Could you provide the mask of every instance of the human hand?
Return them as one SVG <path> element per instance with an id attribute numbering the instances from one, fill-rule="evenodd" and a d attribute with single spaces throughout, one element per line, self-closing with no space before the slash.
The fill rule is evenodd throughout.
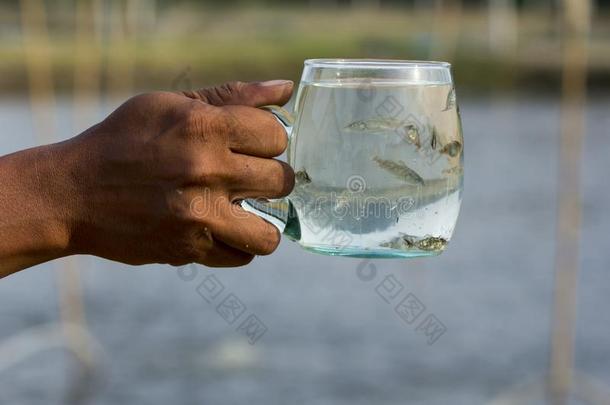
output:
<path id="1" fill-rule="evenodd" d="M 59 154 L 66 164 L 74 184 L 70 187 L 69 242 L 68 249 L 71 254 L 90 254 L 130 264 L 163 263 L 178 265 L 195 262 L 210 266 L 238 266 L 248 264 L 255 255 L 265 255 L 275 251 L 280 239 L 279 232 L 274 226 L 257 216 L 243 210 L 237 203 L 240 199 L 257 197 L 276 198 L 287 195 L 294 186 L 294 174 L 289 165 L 273 158 L 281 154 L 287 146 L 287 138 L 283 128 L 270 113 L 256 108 L 265 105 L 287 103 L 292 91 L 292 82 L 275 81 L 258 83 L 232 83 L 196 91 L 180 93 L 153 93 L 136 96 L 126 102 L 104 120 L 79 136 L 61 144 Z"/>

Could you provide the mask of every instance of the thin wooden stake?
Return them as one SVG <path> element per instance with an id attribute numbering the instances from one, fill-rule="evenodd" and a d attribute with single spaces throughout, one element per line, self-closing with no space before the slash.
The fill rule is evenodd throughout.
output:
<path id="1" fill-rule="evenodd" d="M 555 282 L 549 384 L 549 392 L 554 403 L 560 405 L 567 403 L 572 389 L 574 352 L 579 264 L 579 250 L 581 219 L 581 171 L 583 142 L 585 133 L 585 116 L 588 47 L 588 36 L 590 28 L 591 0 L 563 0 L 563 20 L 562 24 L 563 54 L 561 120 L 560 146 L 557 239 L 555 263 Z"/>

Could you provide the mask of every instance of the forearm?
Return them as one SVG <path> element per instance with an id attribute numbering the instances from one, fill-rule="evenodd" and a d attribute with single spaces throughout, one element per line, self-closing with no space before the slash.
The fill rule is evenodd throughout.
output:
<path id="1" fill-rule="evenodd" d="M 55 144 L 25 150 L 0 158 L 0 278 L 22 269 L 69 254 L 70 236 L 70 216 L 68 207 L 73 197 L 68 180 L 69 175 L 66 171 L 66 156 L 62 155 L 62 144 Z"/>
<path id="2" fill-rule="evenodd" d="M 30 149 L 0 158 L 0 277 L 39 263 L 74 254 L 89 254 L 129 264 L 168 263 L 177 266 L 194 262 L 210 266 L 239 266 L 247 264 L 257 255 L 269 254 L 279 245 L 280 235 L 274 226 L 263 219 L 238 207 L 235 201 L 251 197 L 276 198 L 288 195 L 294 185 L 294 174 L 290 166 L 273 158 L 283 153 L 286 147 L 285 131 L 271 114 L 256 107 L 267 105 L 284 105 L 290 97 L 293 85 L 288 80 L 250 83 L 237 82 L 186 93 L 161 92 L 144 94 L 131 98 L 100 123 L 66 142 Z M 196 212 L 193 204 L 199 200 L 211 210 L 206 216 Z"/>

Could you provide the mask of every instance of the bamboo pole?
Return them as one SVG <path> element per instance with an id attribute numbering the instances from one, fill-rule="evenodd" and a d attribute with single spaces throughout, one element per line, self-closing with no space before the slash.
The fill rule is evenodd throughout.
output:
<path id="1" fill-rule="evenodd" d="M 101 47 L 101 30 L 97 27 L 99 20 L 96 16 L 96 11 L 101 11 L 100 0 L 81 0 L 75 2 L 75 33 L 74 56 L 74 78 L 73 91 L 74 97 L 73 126 L 76 131 L 90 124 L 92 120 L 97 118 L 98 106 L 95 101 L 99 98 Z"/>
<path id="2" fill-rule="evenodd" d="M 570 394 L 573 378 L 574 339 L 576 319 L 579 263 L 579 249 L 581 218 L 581 168 L 583 140 L 586 129 L 585 118 L 588 46 L 588 36 L 590 29 L 590 18 L 591 4 L 590 0 L 563 0 L 562 42 L 563 50 L 563 59 L 559 174 L 557 241 L 555 261 L 555 287 L 549 382 L 549 391 L 554 403 L 561 405 L 566 403 Z"/>
<path id="3" fill-rule="evenodd" d="M 54 95 L 53 80 L 51 64 L 49 37 L 46 21 L 46 11 L 42 0 L 21 0 L 21 8 L 20 12 L 23 32 L 23 42 L 29 86 L 30 100 L 34 125 L 34 132 L 39 144 L 50 143 L 53 139 L 57 126 L 54 114 L 54 108 L 56 103 Z"/>
<path id="4" fill-rule="evenodd" d="M 518 16 L 516 0 L 490 0 L 488 8 L 489 46 L 492 53 L 502 56 L 507 60 L 514 60 L 516 56 L 517 45 L 518 41 Z"/>
<path id="5" fill-rule="evenodd" d="M 76 131 L 86 126 L 95 118 L 96 106 L 94 102 L 99 96 L 100 58 L 100 30 L 98 29 L 99 19 L 96 19 L 96 11 L 102 10 L 98 0 L 83 0 L 75 2 L 75 21 L 74 82 L 73 127 Z M 64 259 L 65 269 L 59 273 L 60 305 L 60 314 L 65 325 L 80 325 L 83 329 L 87 329 L 87 324 L 82 295 L 81 262 L 76 256 Z M 66 334 L 72 341 L 72 345 L 80 348 L 85 353 L 91 354 L 88 342 L 81 339 L 82 335 Z M 76 389 L 71 395 L 74 401 L 78 401 L 84 396 L 86 392 Z M 89 370 L 84 370 L 88 374 L 94 367 L 94 359 L 89 355 Z"/>
<path id="6" fill-rule="evenodd" d="M 444 60 L 453 61 L 456 54 L 459 42 L 461 30 L 463 7 L 462 0 L 435 0 L 434 4 L 433 25 L 433 40 L 430 49 L 430 59 L 435 60 Z"/>
<path id="7" fill-rule="evenodd" d="M 562 90 L 560 128 L 558 211 L 555 262 L 555 275 L 549 372 L 544 380 L 535 380 L 515 386 L 492 401 L 490 405 L 507 405 L 531 403 L 535 401 L 545 401 L 554 405 L 566 405 L 574 398 L 595 405 L 606 405 L 610 396 L 610 389 L 600 381 L 574 369 L 574 359 L 578 282 L 580 259 L 579 251 L 581 219 L 581 172 L 583 143 L 586 130 L 586 100 L 588 61 L 588 39 L 591 23 L 591 0 L 562 0 L 561 38 L 562 42 Z"/>
<path id="8" fill-rule="evenodd" d="M 131 41 L 133 38 L 133 32 L 135 29 L 134 12 L 128 13 L 127 11 L 128 5 L 121 1 L 113 1 L 108 5 L 110 6 L 109 15 L 110 25 L 108 54 L 107 55 L 108 91 L 113 98 L 117 98 L 130 93 L 134 86 L 133 80 L 134 62 L 134 57 L 133 55 L 134 47 Z"/>

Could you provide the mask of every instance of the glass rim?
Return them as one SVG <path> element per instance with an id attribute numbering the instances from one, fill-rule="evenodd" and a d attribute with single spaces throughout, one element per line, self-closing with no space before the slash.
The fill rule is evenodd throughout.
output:
<path id="1" fill-rule="evenodd" d="M 338 58 L 318 58 L 316 59 L 307 59 L 303 62 L 305 66 L 323 68 L 358 68 L 383 69 L 450 69 L 451 65 L 449 62 L 439 61 L 407 60 L 389 59 L 360 59 Z"/>

